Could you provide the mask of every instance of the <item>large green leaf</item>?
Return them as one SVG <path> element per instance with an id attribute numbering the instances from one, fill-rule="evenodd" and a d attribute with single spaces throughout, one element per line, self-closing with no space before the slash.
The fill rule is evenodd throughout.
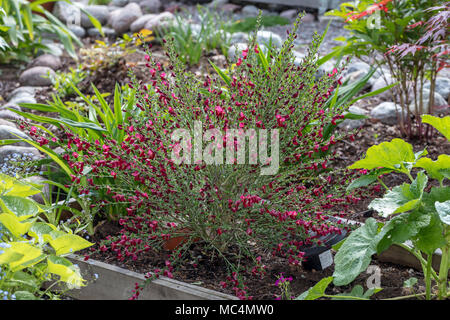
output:
<path id="1" fill-rule="evenodd" d="M 378 145 L 373 146 L 368 149 L 365 158 L 356 162 L 348 168 L 353 169 L 367 169 L 369 170 L 379 168 L 379 167 L 391 169 L 399 172 L 408 173 L 407 164 L 415 162 L 415 156 L 413 150 L 412 145 L 401 139 L 394 139 L 389 142 L 384 142 Z"/>
<path id="2" fill-rule="evenodd" d="M 441 118 L 429 115 L 423 115 L 422 118 L 422 123 L 426 123 L 431 125 L 449 140 L 450 140 L 450 116 L 447 116 L 443 118 Z"/>
<path id="3" fill-rule="evenodd" d="M 436 210 L 437 211 L 442 222 L 448 225 L 450 225 L 450 200 L 443 202 L 435 202 L 435 206 Z"/>
<path id="4" fill-rule="evenodd" d="M 28 233 L 30 236 L 38 240 L 40 244 L 41 243 L 49 242 L 52 238 L 50 234 L 53 231 L 57 229 L 54 225 L 43 222 L 35 222 L 31 227 Z"/>
<path id="5" fill-rule="evenodd" d="M 425 169 L 430 177 L 437 180 L 442 181 L 445 177 L 444 171 L 450 170 L 450 156 L 445 154 L 441 154 L 443 155 L 439 155 L 437 160 L 433 161 L 429 158 L 422 158 L 418 160 L 414 166 Z"/>
<path id="6" fill-rule="evenodd" d="M 333 277 L 326 277 L 328 278 L 324 278 L 318 282 L 315 286 L 311 287 L 310 289 L 298 296 L 295 300 L 315 300 L 323 296 L 328 285 L 333 281 Z"/>
<path id="7" fill-rule="evenodd" d="M 370 263 L 372 255 L 376 253 L 377 244 L 384 234 L 378 232 L 378 225 L 375 219 L 371 218 L 368 218 L 364 225 L 353 231 L 341 246 L 334 259 L 335 265 L 335 270 L 333 274 L 334 279 L 333 283 L 338 286 L 346 285 L 353 281 L 360 273 L 367 269 Z"/>
<path id="8" fill-rule="evenodd" d="M 419 233 L 416 236 L 416 241 L 414 241 L 415 245 L 420 251 L 424 252 L 428 255 L 434 253 L 436 249 L 440 248 L 446 244 L 446 241 L 443 235 L 443 226 L 441 222 L 440 218 L 437 213 L 431 213 L 431 220 L 430 225 L 426 227 L 421 229 Z"/>
<path id="9" fill-rule="evenodd" d="M 4 211 L 9 212 L 17 216 L 21 220 L 23 220 L 34 216 L 38 214 L 40 210 L 37 204 L 33 200 L 19 196 L 12 196 L 8 195 L 6 196 L 0 196 L 0 204 Z"/>
<path id="10" fill-rule="evenodd" d="M 61 255 L 69 253 L 75 253 L 76 251 L 84 249 L 93 245 L 94 244 L 84 239 L 79 236 L 72 234 L 65 234 L 49 241 L 50 245 L 55 249 L 57 255 Z"/>
<path id="11" fill-rule="evenodd" d="M 427 184 L 428 178 L 423 172 L 419 172 L 415 180 L 410 184 L 405 183 L 390 190 L 385 194 L 383 198 L 378 198 L 373 200 L 368 207 L 378 212 L 381 216 L 386 217 L 393 214 L 410 211 L 418 207 L 422 199 L 423 191 Z"/>
<path id="12" fill-rule="evenodd" d="M 377 253 L 379 254 L 384 251 L 388 249 L 393 243 L 401 244 L 408 240 L 412 239 L 418 234 L 421 229 L 426 227 L 430 224 L 431 220 L 431 215 L 427 214 L 427 213 L 420 210 L 414 210 L 413 212 L 405 213 L 395 217 L 390 221 L 387 224 L 384 228 L 384 236 L 379 242 L 377 246 Z"/>
<path id="13" fill-rule="evenodd" d="M 376 181 L 377 181 L 377 175 L 364 175 L 352 181 L 348 186 L 346 190 L 349 191 L 350 191 L 357 188 L 367 186 L 371 184 Z"/>

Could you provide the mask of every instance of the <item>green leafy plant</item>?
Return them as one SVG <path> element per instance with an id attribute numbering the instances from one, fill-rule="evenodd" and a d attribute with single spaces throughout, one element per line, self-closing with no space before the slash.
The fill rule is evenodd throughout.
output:
<path id="1" fill-rule="evenodd" d="M 159 33 L 173 38 L 176 49 L 179 54 L 182 61 L 190 65 L 195 65 L 199 63 L 201 57 L 205 52 L 209 52 L 215 49 L 219 49 L 225 56 L 228 50 L 230 39 L 230 35 L 226 30 L 227 23 L 223 21 L 219 14 L 212 12 L 203 6 L 197 5 L 197 15 L 201 23 L 193 25 L 188 22 L 193 19 L 189 14 L 179 15 L 175 15 L 175 20 L 166 27 L 162 29 Z"/>
<path id="2" fill-rule="evenodd" d="M 448 18 L 450 14 L 449 4 L 445 1 L 425 0 L 413 0 L 409 1 L 393 0 L 378 1 L 375 5 L 372 0 L 360 0 L 341 4 L 340 8 L 326 14 L 335 16 L 345 21 L 345 28 L 350 31 L 350 36 L 346 38 L 341 37 L 336 40 L 344 41 L 344 45 L 336 47 L 334 53 L 355 55 L 369 63 L 377 66 L 386 82 L 391 81 L 382 67 L 387 67 L 394 81 L 399 83 L 391 92 L 393 101 L 401 106 L 401 111 L 399 115 L 399 125 L 403 135 L 411 137 L 416 136 L 429 138 L 429 133 L 420 121 L 421 114 L 435 114 L 434 104 L 435 86 L 437 74 L 440 70 L 448 66 Z M 430 90 L 427 94 L 424 88 L 428 81 Z M 423 101 L 428 101 L 427 106 Z"/>
<path id="3" fill-rule="evenodd" d="M 248 17 L 241 20 L 235 21 L 227 26 L 225 30 L 231 33 L 240 32 L 251 32 L 258 29 L 257 17 Z M 290 20 L 286 18 L 281 17 L 277 15 L 267 15 L 269 16 L 262 15 L 260 25 L 262 27 L 270 27 L 279 25 L 281 26 L 290 24 Z"/>
<path id="4" fill-rule="evenodd" d="M 368 174 L 358 179 L 359 181 L 349 186 L 349 190 L 354 188 L 368 185 L 377 181 L 387 189 L 384 197 L 373 200 L 369 206 L 383 217 L 391 219 L 385 223 L 378 222 L 373 218 L 367 219 L 365 224 L 354 231 L 350 235 L 340 246 L 335 257 L 335 269 L 333 277 L 327 278 L 328 284 L 332 282 L 337 286 L 349 285 L 361 272 L 367 269 L 374 254 L 379 254 L 386 250 L 393 245 L 399 246 L 411 253 L 420 261 L 424 274 L 426 286 L 425 298 L 430 299 L 435 296 L 439 299 L 444 299 L 449 296 L 448 275 L 450 264 L 450 187 L 443 184 L 445 180 L 450 178 L 450 155 L 441 155 L 434 161 L 426 157 L 427 150 L 414 153 L 412 145 L 400 139 L 394 139 L 389 142 L 384 142 L 368 149 L 366 156 L 349 167 L 351 169 L 363 169 L 368 170 Z M 448 139 L 450 132 L 450 117 L 440 118 L 429 115 L 423 115 L 422 121 L 432 126 L 442 133 Z M 382 181 L 380 176 L 393 172 L 403 174 L 407 176 L 410 182 L 389 189 Z M 432 258 L 434 253 L 438 248 L 442 253 L 440 267 L 438 273 L 432 269 Z M 429 179 L 436 179 L 439 183 L 439 187 L 429 183 Z M 412 172 L 414 168 L 425 169 L 419 171 L 414 179 Z M 437 290 L 433 293 L 432 288 L 433 280 L 437 286 Z M 425 191 L 431 186 L 430 192 Z"/>
<path id="5" fill-rule="evenodd" d="M 85 72 L 77 68 L 77 69 L 70 67 L 68 72 L 56 72 L 54 77 L 52 79 L 53 84 L 54 88 L 57 92 L 57 95 L 62 98 L 73 95 L 76 93 L 73 89 L 73 86 L 77 87 L 87 76 Z"/>
<path id="6" fill-rule="evenodd" d="M 82 47 L 81 41 L 60 21 L 42 6 L 44 4 L 54 0 L 45 0 L 30 2 L 27 0 L 2 0 L 0 10 L 0 62 L 4 63 L 14 60 L 19 60 L 26 61 L 40 50 L 47 52 L 52 53 L 52 47 L 42 41 L 42 34 L 45 32 L 55 34 L 63 45 L 65 49 L 72 57 L 76 58 L 73 42 Z M 82 11 L 87 14 L 93 25 L 102 32 L 100 23 L 90 14 L 81 8 Z M 69 0 L 64 1 L 71 3 Z"/>
<path id="7" fill-rule="evenodd" d="M 80 274 L 80 270 L 64 256 L 94 245 L 69 230 L 63 231 L 56 226 L 46 221 L 39 215 L 44 211 L 41 206 L 28 197 L 42 192 L 37 188 L 28 183 L 16 179 L 6 175 L 0 174 L 0 204 L 2 213 L 0 215 L 0 289 L 7 294 L 7 298 L 11 299 L 26 300 L 48 298 L 54 298 L 58 296 L 51 293 L 51 288 L 56 285 L 63 284 L 69 289 L 78 288 L 85 285 L 85 281 Z M 52 285 L 44 289 L 43 284 L 48 281 L 53 281 Z"/>

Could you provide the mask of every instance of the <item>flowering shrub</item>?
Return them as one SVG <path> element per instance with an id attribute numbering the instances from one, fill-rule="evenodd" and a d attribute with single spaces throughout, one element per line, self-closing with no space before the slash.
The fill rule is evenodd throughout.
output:
<path id="1" fill-rule="evenodd" d="M 387 67 L 394 80 L 398 82 L 396 88 L 391 91 L 394 102 L 400 105 L 399 120 L 400 129 L 405 136 L 430 137 L 428 132 L 420 121 L 421 114 L 431 114 L 445 110 L 449 106 L 439 106 L 435 109 L 435 86 L 437 73 L 444 68 L 448 68 L 448 31 L 449 3 L 442 0 L 413 0 L 409 1 L 395 0 L 378 1 L 375 5 L 372 0 L 361 0 L 356 2 L 342 4 L 340 10 L 334 10 L 327 14 L 339 17 L 347 22 L 345 28 L 351 31 L 351 36 L 343 40 L 347 43 L 336 48 L 336 52 L 347 54 L 353 54 L 379 67 L 385 80 L 389 81 L 382 67 Z M 423 90 L 429 81 L 429 91 Z M 424 102 L 428 101 L 427 106 Z"/>
<path id="2" fill-rule="evenodd" d="M 257 61 L 261 57 L 254 37 L 230 74 L 230 84 L 224 89 L 218 76 L 201 79 L 183 69 L 170 39 L 164 44 L 171 63 L 165 67 L 153 59 L 150 50 L 146 56 L 151 80 L 147 85 L 133 80 L 130 86 L 137 91 L 136 105 L 142 112 L 129 116 L 128 123 L 117 127 L 124 133 L 122 142 L 106 135 L 92 142 L 88 137 L 77 135 L 67 130 L 64 144 L 67 151 L 62 157 L 74 172 L 72 179 L 78 186 L 78 194 L 92 194 L 96 199 L 92 205 L 108 210 L 112 205 L 124 208 L 119 223 L 122 228 L 120 236 L 107 238 L 98 250 L 115 252 L 119 260 L 130 259 L 136 260 L 141 253 L 150 250 L 170 249 L 170 241 L 175 242 L 171 256 L 164 269 L 154 271 L 170 277 L 178 264 L 185 259 L 196 259 L 187 255 L 187 249 L 194 243 L 226 262 L 231 274 L 221 285 L 231 284 L 237 296 L 244 299 L 247 295 L 242 275 L 246 271 L 249 276 L 264 275 L 265 252 L 284 257 L 291 264 L 298 265 L 303 259 L 303 247 L 314 244 L 322 245 L 320 237 L 332 233 L 340 233 L 341 229 L 329 221 L 329 215 L 345 215 L 345 208 L 360 199 L 353 194 L 345 195 L 344 187 L 351 173 L 331 172 L 332 148 L 343 136 L 329 134 L 342 118 L 348 105 L 328 103 L 340 81 L 338 68 L 316 81 L 317 65 L 317 49 L 322 39 L 318 34 L 314 37 L 309 53 L 301 66 L 295 66 L 292 50 L 299 19 L 280 51 L 261 65 Z M 246 139 L 239 141 L 240 135 L 258 130 L 270 130 L 272 135 L 271 158 L 267 154 L 267 141 L 259 140 L 258 150 L 266 149 L 266 157 L 259 163 L 252 161 L 252 154 L 245 156 Z M 195 137 L 200 122 L 200 136 L 210 145 L 203 153 L 204 161 L 189 158 L 188 148 L 183 150 L 183 156 L 177 157 L 177 153 L 184 142 L 173 135 L 179 129 Z M 229 145 L 233 155 L 229 163 L 220 162 L 220 156 Z M 262 170 L 277 162 L 279 167 L 273 175 L 261 174 Z M 243 146 L 245 163 L 236 162 L 234 152 Z M 222 132 L 238 128 L 239 136 L 218 138 Z M 254 262 L 254 268 L 244 271 L 240 259 L 248 259 Z M 202 129 L 216 130 L 213 136 L 203 135 Z M 137 286 L 134 298 L 138 298 L 140 285 Z M 279 158 L 274 157 L 279 149 Z M 213 157 L 217 162 L 208 162 Z"/>

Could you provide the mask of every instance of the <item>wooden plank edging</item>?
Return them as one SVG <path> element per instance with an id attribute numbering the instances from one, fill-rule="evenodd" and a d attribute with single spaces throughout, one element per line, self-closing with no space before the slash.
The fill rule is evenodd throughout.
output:
<path id="1" fill-rule="evenodd" d="M 86 286 L 79 289 L 73 289 L 64 294 L 68 296 L 80 300 L 128 300 L 132 295 L 132 291 L 135 287 L 135 283 L 141 284 L 145 279 L 144 275 L 115 266 L 102 262 L 91 259 L 84 261 L 83 257 L 75 255 L 71 255 L 67 258 L 79 267 L 82 275 L 88 282 Z M 237 300 L 238 298 L 233 296 L 198 286 L 161 276 L 157 279 L 152 281 L 139 295 L 139 300 Z"/>

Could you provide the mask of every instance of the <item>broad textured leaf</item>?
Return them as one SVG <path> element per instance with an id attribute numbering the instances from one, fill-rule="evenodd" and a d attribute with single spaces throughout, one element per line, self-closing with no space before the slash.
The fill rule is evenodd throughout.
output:
<path id="1" fill-rule="evenodd" d="M 13 214 L 7 213 L 4 213 L 0 214 L 0 223 L 2 223 L 5 228 L 12 233 L 14 237 L 18 238 L 22 235 L 26 233 L 27 233 L 31 226 L 31 223 L 21 222 L 20 221 L 18 217 Z"/>
<path id="2" fill-rule="evenodd" d="M 420 231 L 416 236 L 415 246 L 421 251 L 427 254 L 433 254 L 436 249 L 440 248 L 446 244 L 446 241 L 443 235 L 443 227 L 439 217 L 436 212 L 431 215 L 431 220 L 430 225 L 420 230 Z"/>
<path id="3" fill-rule="evenodd" d="M 76 251 L 84 249 L 93 245 L 94 244 L 84 239 L 79 236 L 72 234 L 67 234 L 54 239 L 49 241 L 50 245 L 55 249 L 57 255 L 61 255 L 69 253 L 75 253 Z"/>
<path id="4" fill-rule="evenodd" d="M 55 256 L 51 254 L 47 259 L 47 271 L 56 275 L 60 276 L 60 280 L 67 283 L 70 287 L 79 287 L 84 286 L 84 281 L 80 274 L 79 270 L 68 260 L 64 258 Z"/>
<path id="5" fill-rule="evenodd" d="M 429 158 L 422 158 L 418 160 L 414 166 L 425 169 L 430 177 L 437 180 L 442 181 L 446 177 L 444 172 L 450 170 L 450 156 L 445 154 L 441 154 L 443 155 L 439 155 L 437 160 L 433 161 Z"/>
<path id="6" fill-rule="evenodd" d="M 334 259 L 335 265 L 334 278 L 333 283 L 338 286 L 346 285 L 353 281 L 362 271 L 366 270 L 370 263 L 372 255 L 376 253 L 376 247 L 381 236 L 378 232 L 378 226 L 376 220 L 372 218 L 369 218 L 364 225 L 353 231 L 341 246 Z"/>
<path id="7" fill-rule="evenodd" d="M 422 122 L 425 123 L 429 124 L 435 128 L 437 130 L 449 140 L 450 140 L 450 116 L 447 116 L 443 118 L 441 118 L 429 115 L 423 115 L 422 118 Z"/>
<path id="8" fill-rule="evenodd" d="M 425 193 L 424 192 L 422 201 L 424 205 L 426 213 L 427 212 L 436 212 L 435 202 L 445 202 L 449 200 L 450 200 L 450 186 L 446 186 L 444 187 L 433 187 L 429 193 Z"/>
<path id="9" fill-rule="evenodd" d="M 385 235 L 379 242 L 377 246 L 377 253 L 379 254 L 384 251 L 388 249 L 391 245 L 395 243 L 399 244 L 403 243 L 407 240 L 410 240 L 418 234 L 421 229 L 426 227 L 430 224 L 431 220 L 431 215 L 427 214 L 427 213 L 420 210 L 416 210 L 409 213 L 404 213 L 394 218 L 385 225 L 384 230 Z"/>
<path id="10" fill-rule="evenodd" d="M 52 231 L 56 230 L 56 227 L 51 224 L 46 223 L 42 222 L 35 222 L 31 227 L 29 231 L 28 232 L 29 235 L 39 241 L 39 243 L 44 243 L 50 241 L 52 238 L 50 234 Z"/>
<path id="11" fill-rule="evenodd" d="M 15 291 L 14 295 L 15 293 L 16 300 L 39 300 L 38 298 L 31 293 L 27 291 Z"/>
<path id="12" fill-rule="evenodd" d="M 413 210 L 415 208 L 420 204 L 424 189 L 426 186 L 428 179 L 426 175 L 422 172 L 419 172 L 415 180 L 410 184 L 403 183 L 403 185 L 397 186 L 387 192 L 383 198 L 378 198 L 374 200 L 369 204 L 369 208 L 377 211 L 381 216 L 386 217 L 392 214 L 400 213 Z"/>
<path id="13" fill-rule="evenodd" d="M 444 224 L 450 225 L 450 200 L 440 203 L 442 202 L 435 202 L 435 206 L 436 210 L 438 213 L 439 217 Z"/>
<path id="14" fill-rule="evenodd" d="M 0 204 L 4 211 L 12 213 L 18 217 L 19 217 L 19 220 L 23 220 L 32 217 L 36 216 L 39 212 L 39 208 L 37 204 L 33 200 L 19 196 L 12 196 L 8 195 L 6 196 L 0 196 Z"/>
<path id="15" fill-rule="evenodd" d="M 333 281 L 333 277 L 328 277 L 319 281 L 316 285 L 312 287 L 308 290 L 300 295 L 294 300 L 315 300 L 323 296 L 328 285 Z"/>
<path id="16" fill-rule="evenodd" d="M 365 158 L 356 162 L 348 168 L 353 169 L 367 169 L 369 170 L 381 167 L 386 168 L 405 173 L 409 171 L 404 167 L 406 163 L 410 163 L 415 161 L 415 158 L 412 145 L 401 139 L 394 139 L 389 142 L 384 142 L 378 145 L 373 146 L 368 149 Z"/>

